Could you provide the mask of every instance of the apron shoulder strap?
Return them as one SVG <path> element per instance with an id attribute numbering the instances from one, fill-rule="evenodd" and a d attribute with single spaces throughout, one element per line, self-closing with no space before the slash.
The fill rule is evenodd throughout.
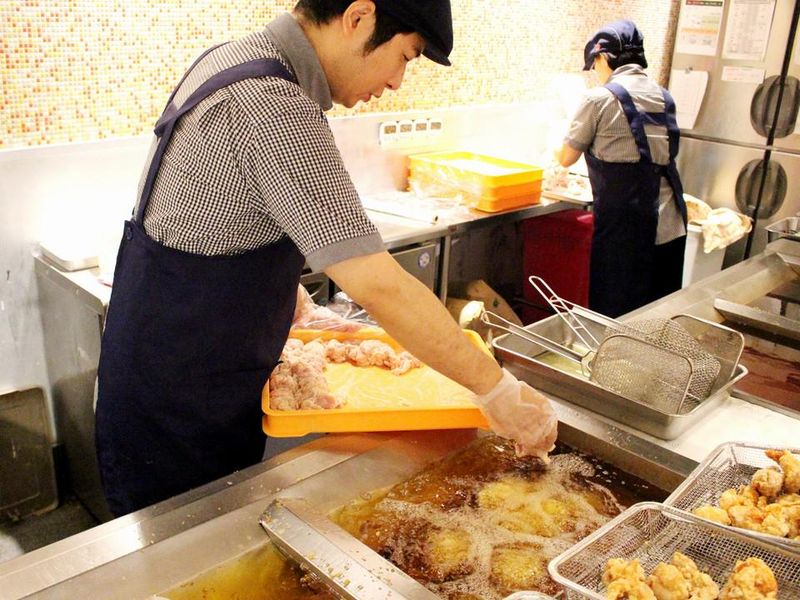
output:
<path id="1" fill-rule="evenodd" d="M 158 144 L 149 165 L 147 174 L 139 200 L 134 220 L 143 225 L 144 215 L 163 156 L 172 135 L 177 120 L 206 98 L 218 90 L 237 82 L 252 78 L 265 77 L 276 77 L 296 83 L 296 79 L 279 60 L 272 58 L 265 58 L 248 61 L 223 70 L 210 77 L 195 89 L 181 106 L 177 106 L 174 101 L 176 93 L 194 67 L 216 46 L 201 55 L 183 77 L 172 93 L 166 108 L 156 124 L 154 132 L 158 139 Z"/>
<path id="2" fill-rule="evenodd" d="M 677 123 L 676 112 L 676 106 L 673 98 L 668 90 L 662 88 L 662 93 L 665 104 L 665 111 L 664 113 L 666 122 L 665 124 L 667 129 L 669 142 L 669 152 L 670 160 L 674 161 L 678 152 L 680 136 L 680 130 Z"/>
<path id="3" fill-rule="evenodd" d="M 620 104 L 627 119 L 641 159 L 647 162 L 652 162 L 652 158 L 644 129 L 644 116 L 636 107 L 628 91 L 621 85 L 613 82 L 609 82 L 603 86 L 607 89 L 616 97 Z"/>

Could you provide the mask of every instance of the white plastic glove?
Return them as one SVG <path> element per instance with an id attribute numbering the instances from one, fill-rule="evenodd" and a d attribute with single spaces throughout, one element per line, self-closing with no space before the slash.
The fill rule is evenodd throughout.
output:
<path id="1" fill-rule="evenodd" d="M 541 394 L 525 383 L 519 381 L 504 368 L 502 377 L 491 391 L 483 395 L 476 395 L 476 402 L 487 419 L 492 430 L 498 435 L 515 441 L 518 456 L 534 455 L 548 463 L 547 453 L 554 448 L 557 435 L 557 418 L 549 401 Z"/>

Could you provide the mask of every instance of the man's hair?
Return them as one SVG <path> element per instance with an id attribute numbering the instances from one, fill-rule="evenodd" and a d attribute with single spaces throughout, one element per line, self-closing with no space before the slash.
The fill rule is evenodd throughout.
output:
<path id="1" fill-rule="evenodd" d="M 343 14 L 353 0 L 299 0 L 295 6 L 295 11 L 299 12 L 303 17 L 317 25 L 323 25 Z M 415 32 L 413 28 L 403 25 L 393 18 L 387 15 L 376 5 L 376 22 L 375 29 L 371 37 L 366 43 L 365 52 L 369 53 L 381 45 L 389 41 L 396 35 L 400 33 L 410 33 Z"/>
<path id="2" fill-rule="evenodd" d="M 614 70 L 621 66 L 628 64 L 637 64 L 644 68 L 649 67 L 645 56 L 644 49 L 638 50 L 625 50 L 618 55 L 616 57 L 608 53 L 604 53 L 610 68 Z"/>

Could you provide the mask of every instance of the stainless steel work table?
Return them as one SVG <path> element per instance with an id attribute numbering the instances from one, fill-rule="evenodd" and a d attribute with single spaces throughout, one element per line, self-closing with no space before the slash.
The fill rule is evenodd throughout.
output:
<path id="1" fill-rule="evenodd" d="M 387 250 L 391 250 L 429 241 L 441 240 L 440 274 L 446 276 L 448 268 L 447 262 L 452 236 L 482 227 L 504 224 L 574 208 L 575 207 L 565 202 L 543 199 L 539 204 L 498 213 L 486 213 L 474 210 L 460 211 L 457 216 L 448 217 L 446 212 L 435 224 L 428 224 L 406 218 L 368 211 L 371 218 L 378 228 Z M 35 256 L 35 268 L 37 274 L 51 281 L 77 298 L 89 308 L 102 317 L 105 313 L 111 293 L 111 288 L 98 280 L 99 267 L 70 272 L 62 271 L 48 262 L 40 256 Z M 442 299 L 446 299 L 446 282 L 444 292 L 439 294 Z"/>

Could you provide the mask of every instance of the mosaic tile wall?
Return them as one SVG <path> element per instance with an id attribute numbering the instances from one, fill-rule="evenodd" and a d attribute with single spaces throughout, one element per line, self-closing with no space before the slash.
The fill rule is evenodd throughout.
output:
<path id="1" fill-rule="evenodd" d="M 0 7 L 0 148 L 13 148 L 137 135 L 147 132 L 158 116 L 174 83 L 199 53 L 215 43 L 237 38 L 261 27 L 279 13 L 292 7 L 292 0 L 3 0 Z M 332 115 L 538 100 L 546 93 L 549 77 L 560 72 L 579 72 L 584 41 L 602 22 L 625 17 L 635 20 L 645 34 L 650 72 L 666 83 L 679 0 L 452 0 L 456 40 L 451 69 L 442 68 L 426 60 L 412 62 L 402 89 L 365 106 L 331 111 Z"/>

